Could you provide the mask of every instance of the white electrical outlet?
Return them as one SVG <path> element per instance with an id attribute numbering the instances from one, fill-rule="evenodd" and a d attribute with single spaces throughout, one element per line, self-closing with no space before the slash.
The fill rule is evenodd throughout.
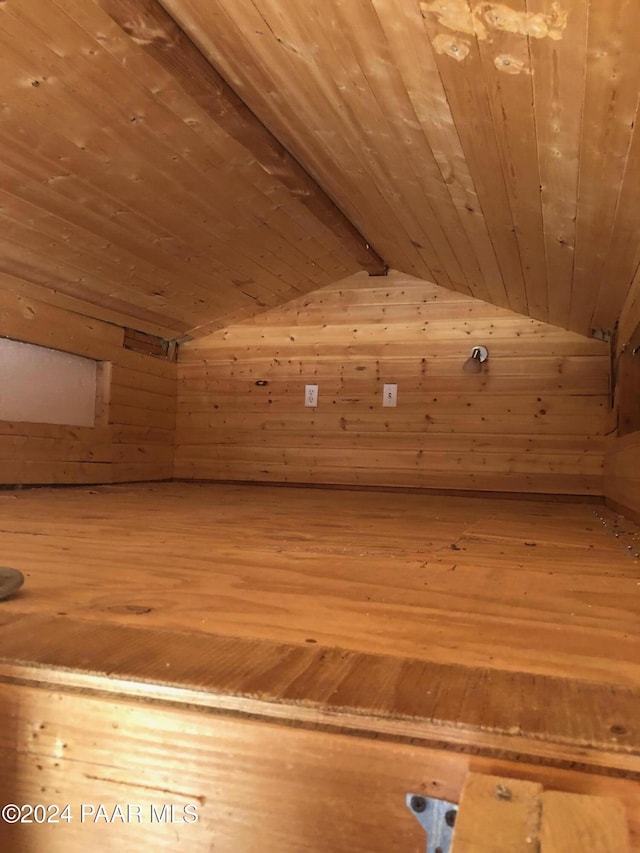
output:
<path id="1" fill-rule="evenodd" d="M 318 384 L 310 384 L 305 386 L 305 407 L 317 407 L 318 403 Z"/>
<path id="2" fill-rule="evenodd" d="M 397 407 L 397 384 L 384 384 L 383 389 L 383 407 Z"/>

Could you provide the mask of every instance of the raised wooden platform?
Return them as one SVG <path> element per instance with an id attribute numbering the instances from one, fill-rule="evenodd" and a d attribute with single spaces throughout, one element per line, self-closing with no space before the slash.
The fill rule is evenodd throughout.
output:
<path id="1" fill-rule="evenodd" d="M 4 773 L 0 794 L 4 802 L 92 802 L 196 803 L 201 818 L 197 824 L 22 826 L 12 831 L 16 851 L 80 851 L 99 830 L 101 849 L 205 850 L 332 851 L 418 850 L 425 837 L 404 806 L 403 793 L 416 789 L 456 800 L 468 769 L 526 778 L 560 790 L 617 796 L 627 807 L 634 849 L 640 849 L 640 644 L 637 634 L 640 588 L 637 528 L 600 506 L 401 494 L 169 483 L 146 486 L 27 490 L 0 494 L 3 562 L 26 573 L 25 589 L 0 605 L 0 706 Z"/>

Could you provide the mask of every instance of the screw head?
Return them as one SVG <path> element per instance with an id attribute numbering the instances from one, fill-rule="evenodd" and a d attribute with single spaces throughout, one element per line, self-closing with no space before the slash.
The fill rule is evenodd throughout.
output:
<path id="1" fill-rule="evenodd" d="M 417 795 L 412 795 L 410 802 L 410 806 L 413 811 L 417 813 L 423 813 L 427 807 L 427 803 L 425 797 Z"/>
<path id="2" fill-rule="evenodd" d="M 457 813 L 456 809 L 449 809 L 445 814 L 445 820 L 446 824 L 450 827 L 454 827 L 456 819 Z"/>
<path id="3" fill-rule="evenodd" d="M 500 784 L 496 785 L 496 795 L 498 799 L 508 801 L 512 800 L 512 794 L 511 790 L 507 786 Z"/>

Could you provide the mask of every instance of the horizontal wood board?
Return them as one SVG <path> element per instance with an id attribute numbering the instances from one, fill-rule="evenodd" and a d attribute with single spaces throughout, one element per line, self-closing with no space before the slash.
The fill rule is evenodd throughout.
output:
<path id="1" fill-rule="evenodd" d="M 381 280 L 358 274 L 277 309 L 180 347 L 175 476 L 183 478 L 228 479 L 601 495 L 605 435 L 613 426 L 609 400 L 609 352 L 607 346 L 397 272 Z M 462 368 L 475 344 L 487 345 L 490 357 L 478 375 L 467 375 Z M 383 384 L 398 383 L 398 407 L 382 407 Z M 318 407 L 304 407 L 304 389 L 308 382 L 319 386 Z"/>
<path id="2" fill-rule="evenodd" d="M 176 399 L 176 365 L 166 360 L 136 353 L 123 347 L 124 329 L 0 288 L 0 335 L 94 359 L 109 366 L 104 380 L 106 397 L 102 402 L 102 416 L 95 427 L 80 427 L 40 423 L 0 422 L 0 483 L 6 485 L 101 483 L 170 479 L 173 472 L 173 451 Z"/>
<path id="3" fill-rule="evenodd" d="M 396 847 L 417 852 L 425 848 L 424 831 L 404 804 L 408 790 L 457 802 L 469 771 L 532 780 L 562 791 L 617 798 L 626 808 L 632 835 L 632 850 L 638 850 L 639 784 L 627 780 L 496 759 L 342 734 L 202 713 L 196 709 L 135 703 L 123 696 L 110 698 L 2 683 L 0 687 L 1 728 L 0 747 L 4 769 L 0 783 L 0 794 L 5 801 L 34 802 L 69 802 L 72 815 L 80 816 L 82 804 L 102 804 L 110 816 L 116 804 L 140 804 L 142 821 L 91 822 L 64 824 L 0 826 L 0 839 L 5 847 L 27 853 L 79 853 L 89 846 L 110 853 L 134 853 L 142 846 L 169 853 L 207 853 L 213 848 L 227 852 L 307 853 L 382 853 Z M 158 814 L 167 804 L 174 804 L 176 822 L 150 821 L 152 805 Z M 186 805 L 194 806 L 199 821 L 185 825 L 180 820 Z"/>

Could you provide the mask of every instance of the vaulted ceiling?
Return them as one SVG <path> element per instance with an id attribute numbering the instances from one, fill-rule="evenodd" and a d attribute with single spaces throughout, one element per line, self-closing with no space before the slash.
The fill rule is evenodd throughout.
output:
<path id="1" fill-rule="evenodd" d="M 630 291 L 639 287 L 636 275 L 640 258 L 640 138 L 635 127 L 640 89 L 640 5 L 632 0 L 511 0 L 510 4 L 453 0 L 206 0 L 17 0 L 0 2 L 0 284 L 168 337 L 200 333 L 250 315 L 362 269 L 380 275 L 386 265 L 587 335 L 612 328 Z"/>

